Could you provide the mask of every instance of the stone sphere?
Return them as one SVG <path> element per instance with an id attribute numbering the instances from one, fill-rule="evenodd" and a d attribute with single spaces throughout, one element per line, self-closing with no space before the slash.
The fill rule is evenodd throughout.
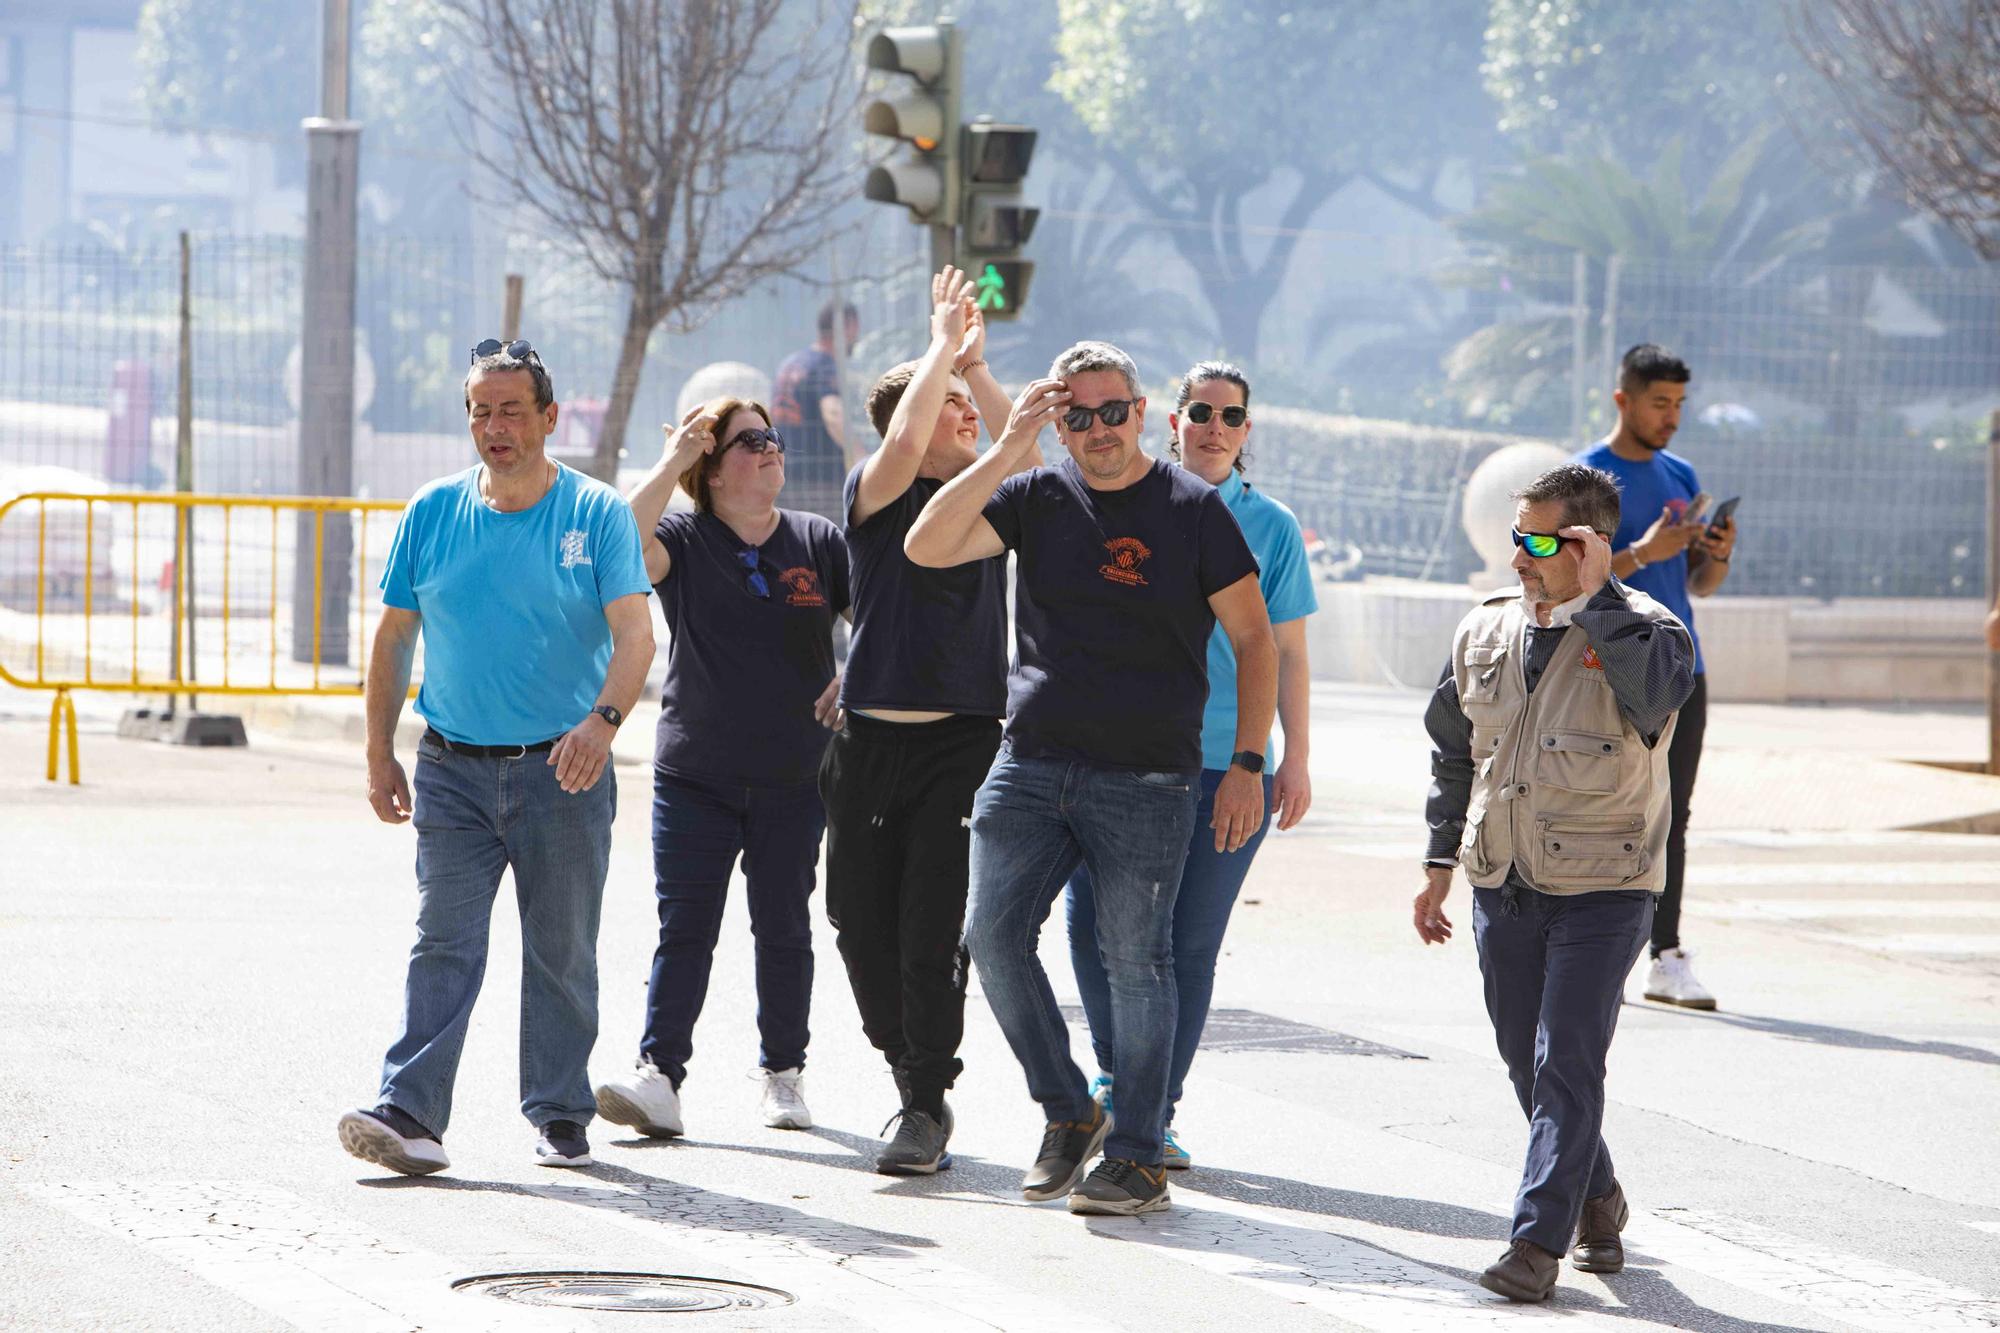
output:
<path id="1" fill-rule="evenodd" d="M 676 422 L 696 405 L 722 396 L 735 396 L 770 405 L 771 378 L 764 372 L 751 364 L 733 361 L 708 363 L 696 370 L 683 385 L 676 400 L 675 413 Z"/>
<path id="2" fill-rule="evenodd" d="M 1570 455 L 1554 445 L 1526 442 L 1504 446 L 1481 462 L 1469 478 L 1462 498 L 1461 525 L 1476 553 L 1485 561 L 1485 568 L 1471 576 L 1470 582 L 1476 588 L 1497 588 L 1516 580 L 1511 565 L 1514 549 L 1510 534 L 1516 503 L 1511 496 L 1548 470 L 1567 461 Z"/>

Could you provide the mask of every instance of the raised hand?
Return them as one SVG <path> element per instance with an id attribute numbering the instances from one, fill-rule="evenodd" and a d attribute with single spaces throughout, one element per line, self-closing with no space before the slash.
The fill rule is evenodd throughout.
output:
<path id="1" fill-rule="evenodd" d="M 1611 575 L 1612 554 L 1609 542 L 1598 532 L 1585 526 L 1578 525 L 1561 528 L 1558 535 L 1578 541 L 1583 547 L 1579 567 L 1579 575 L 1583 596 L 1591 596 L 1604 587 Z"/>
<path id="2" fill-rule="evenodd" d="M 662 426 L 665 437 L 663 459 L 675 464 L 672 471 L 681 472 L 699 455 L 712 453 L 716 444 L 714 429 L 719 423 L 715 415 L 705 413 L 703 405 L 696 405 L 688 410 L 678 426 Z"/>
<path id="3" fill-rule="evenodd" d="M 958 268 L 948 265 L 932 279 L 933 309 L 930 328 L 933 341 L 941 340 L 956 353 L 961 347 L 967 332 L 967 318 L 972 284 Z"/>
<path id="4" fill-rule="evenodd" d="M 1014 401 L 999 443 L 1001 450 L 1013 450 L 1017 454 L 1033 447 L 1041 430 L 1068 408 L 1071 396 L 1062 380 L 1045 378 L 1030 383 Z"/>

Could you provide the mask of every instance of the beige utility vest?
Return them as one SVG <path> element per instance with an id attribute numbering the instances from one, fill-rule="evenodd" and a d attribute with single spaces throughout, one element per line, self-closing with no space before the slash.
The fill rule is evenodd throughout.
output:
<path id="1" fill-rule="evenodd" d="M 1512 864 L 1534 888 L 1560 895 L 1612 889 L 1663 889 L 1670 800 L 1668 755 L 1675 719 L 1670 719 L 1652 748 L 1626 721 L 1603 670 L 1581 627 L 1569 627 L 1531 695 L 1525 681 L 1527 615 L 1518 591 L 1490 598 L 1463 619 L 1454 637 L 1452 660 L 1461 708 L 1473 725 L 1471 748 L 1475 772 L 1459 858 L 1472 885 L 1501 887 Z M 1632 609 L 1653 622 L 1680 626 L 1673 614 L 1641 592 L 1624 587 Z"/>

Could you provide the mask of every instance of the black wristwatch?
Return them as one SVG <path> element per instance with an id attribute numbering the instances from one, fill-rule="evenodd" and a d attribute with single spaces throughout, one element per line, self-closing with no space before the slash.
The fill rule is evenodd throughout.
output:
<path id="1" fill-rule="evenodd" d="M 1246 750 L 1233 754 L 1231 758 L 1232 765 L 1239 767 L 1254 775 L 1262 772 L 1265 765 L 1265 757 L 1259 753 Z"/>
<path id="2" fill-rule="evenodd" d="M 615 729 L 619 727 L 624 719 L 624 714 L 614 706 L 607 704 L 601 704 L 591 710 L 593 714 L 603 718 L 610 725 Z"/>

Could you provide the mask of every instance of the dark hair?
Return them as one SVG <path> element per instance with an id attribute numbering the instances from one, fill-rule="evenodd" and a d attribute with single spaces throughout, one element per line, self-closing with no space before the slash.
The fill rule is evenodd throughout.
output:
<path id="1" fill-rule="evenodd" d="M 1247 410 L 1251 395 L 1250 385 L 1244 372 L 1232 363 L 1219 360 L 1205 360 L 1195 364 L 1180 379 L 1177 392 L 1175 411 L 1177 415 L 1185 409 L 1195 388 L 1202 383 L 1218 380 L 1226 381 L 1238 387 L 1242 395 L 1242 404 Z M 1170 434 L 1168 449 L 1172 458 L 1177 462 L 1181 459 L 1180 445 L 1177 432 Z M 1248 455 L 1246 451 L 1240 451 L 1233 463 L 1234 469 L 1240 473 L 1247 472 Z"/>
<path id="2" fill-rule="evenodd" d="M 1610 473 L 1581 464 L 1566 463 L 1548 470 L 1513 495 L 1514 500 L 1530 503 L 1557 501 L 1562 504 L 1563 526 L 1584 525 L 1610 538 L 1618 530 L 1620 511 L 1618 483 Z"/>
<path id="3" fill-rule="evenodd" d="M 708 401 L 701 407 L 701 415 L 713 415 L 718 438 L 714 453 L 698 456 L 678 480 L 681 488 L 692 500 L 698 513 L 711 512 L 710 478 L 719 466 L 719 458 L 728 441 L 719 434 L 726 429 L 730 418 L 739 410 L 749 410 L 762 417 L 767 427 L 772 424 L 770 414 L 766 407 L 755 400 L 733 396 L 722 396 Z"/>
<path id="4" fill-rule="evenodd" d="M 895 366 L 878 378 L 867 395 L 866 408 L 869 418 L 879 436 L 886 439 L 887 429 L 901 399 L 915 375 L 919 362 L 909 361 Z"/>
<path id="5" fill-rule="evenodd" d="M 1618 388 L 1629 394 L 1641 392 L 1655 382 L 1688 383 L 1692 376 L 1686 363 L 1656 344 L 1641 343 L 1625 351 L 1621 362 Z"/>
<path id="6" fill-rule="evenodd" d="M 469 393 L 470 384 L 473 379 L 482 375 L 525 371 L 531 376 L 537 408 L 544 411 L 555 402 L 552 379 L 538 356 L 516 357 L 503 350 L 490 355 L 478 358 L 472 363 L 463 383 L 467 412 L 471 407 Z"/>
<path id="7" fill-rule="evenodd" d="M 820 335 L 829 336 L 833 333 L 836 313 L 840 314 L 845 320 L 858 321 L 858 309 L 853 302 L 838 302 L 830 299 L 820 309 L 817 316 L 817 328 Z"/>

